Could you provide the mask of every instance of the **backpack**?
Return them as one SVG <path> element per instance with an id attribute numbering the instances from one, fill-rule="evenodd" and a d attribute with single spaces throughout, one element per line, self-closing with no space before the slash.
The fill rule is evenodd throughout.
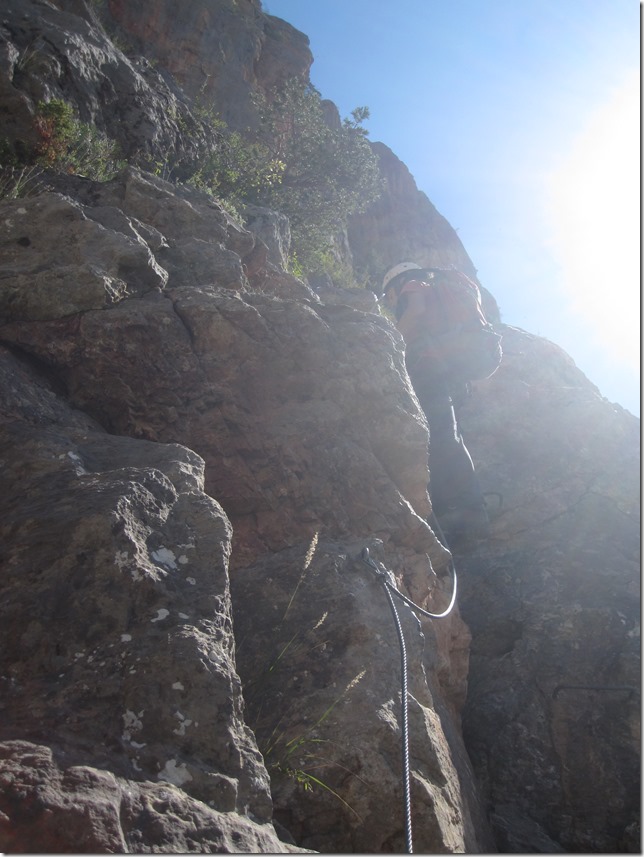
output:
<path id="1" fill-rule="evenodd" d="M 424 308 L 418 327 L 420 331 L 407 346 L 407 361 L 410 374 L 423 373 L 455 383 L 480 380 L 490 377 L 500 365 L 502 357 L 501 337 L 487 320 L 482 309 L 480 293 L 476 284 L 461 272 L 453 269 L 433 269 L 423 271 L 423 280 L 414 280 L 406 282 L 400 291 L 397 314 L 399 318 L 405 312 L 405 294 L 414 291 L 422 291 Z"/>

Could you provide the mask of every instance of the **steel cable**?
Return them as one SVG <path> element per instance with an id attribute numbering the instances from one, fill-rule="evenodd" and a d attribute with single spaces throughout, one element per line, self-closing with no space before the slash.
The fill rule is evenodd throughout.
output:
<path id="1" fill-rule="evenodd" d="M 451 611 L 456 601 L 457 587 L 456 571 L 453 562 L 450 563 L 453 577 L 453 591 L 448 607 L 440 613 L 433 613 L 420 607 L 400 592 L 390 579 L 395 581 L 394 575 L 381 563 L 377 563 L 370 557 L 368 548 L 364 547 L 360 559 L 373 570 L 381 583 L 386 594 L 394 619 L 399 642 L 401 661 L 401 712 L 403 788 L 407 853 L 413 854 L 410 777 L 408 699 L 408 678 L 406 646 L 400 619 L 393 596 L 395 594 L 413 610 L 429 618 L 445 618 Z"/>
<path id="2" fill-rule="evenodd" d="M 402 627 L 395 603 L 391 593 L 392 587 L 383 577 L 381 581 L 389 602 L 395 623 L 399 641 L 401 660 L 401 704 L 403 789 L 405 813 L 405 829 L 407 853 L 413 854 L 411 806 L 410 780 L 409 741 L 408 705 L 407 666 L 407 660 L 406 649 Z"/>

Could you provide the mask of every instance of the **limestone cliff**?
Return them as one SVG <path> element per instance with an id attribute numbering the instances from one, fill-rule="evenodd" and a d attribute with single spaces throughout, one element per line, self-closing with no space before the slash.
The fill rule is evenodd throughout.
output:
<path id="1" fill-rule="evenodd" d="M 396 852 L 404 849 L 398 642 L 383 589 L 359 556 L 365 546 L 393 572 L 401 589 L 430 611 L 443 608 L 451 595 L 450 555 L 428 523 L 427 427 L 406 376 L 403 341 L 366 290 L 311 287 L 285 271 L 289 225 L 279 213 L 249 208 L 243 226 L 210 196 L 129 166 L 107 183 L 49 172 L 28 196 L 0 200 L 0 337 L 2 498 L 0 792 L 0 849 L 16 852 Z M 638 850 L 639 599 L 638 420 L 607 402 L 555 344 L 502 324 L 505 361 L 494 377 L 475 385 L 460 418 L 495 513 L 490 539 L 455 557 L 460 589 L 457 607 L 446 619 L 419 621 L 400 609 L 410 665 L 411 792 L 415 849 L 419 852 Z M 198 146 L 198 123 L 191 124 L 196 98 L 211 100 L 232 125 L 252 120 L 251 93 L 309 69 L 307 37 L 262 11 L 258 0 L 190 0 L 177 21 L 171 4 L 155 4 L 148 15 L 115 0 L 100 9 L 81 0 L 3 2 L 0 72 L 1 138 L 28 139 L 37 99 L 63 96 L 131 153 Z M 385 265 L 405 255 L 475 270 L 459 240 L 392 152 L 376 144 L 386 185 L 384 197 L 347 229 L 347 252 L 358 270 L 365 265 L 367 246 L 377 240 Z M 498 321 L 495 299 L 485 291 L 486 309 Z"/>

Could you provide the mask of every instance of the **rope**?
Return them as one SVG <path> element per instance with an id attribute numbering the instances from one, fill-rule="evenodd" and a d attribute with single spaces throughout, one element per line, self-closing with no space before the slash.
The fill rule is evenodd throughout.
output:
<path id="1" fill-rule="evenodd" d="M 452 561 L 451 565 L 453 576 L 453 590 L 449 605 L 442 613 L 435 613 L 425 610 L 403 595 L 391 581 L 395 579 L 393 573 L 387 569 L 382 563 L 377 563 L 370 557 L 369 550 L 365 547 L 361 554 L 361 560 L 373 570 L 382 585 L 390 605 L 395 624 L 399 642 L 401 661 L 401 705 L 402 735 L 401 742 L 405 820 L 405 828 L 407 853 L 413 854 L 410 779 L 409 740 L 407 666 L 407 654 L 401 622 L 393 596 L 396 595 L 412 609 L 429 618 L 443 618 L 450 613 L 456 600 L 457 586 L 456 572 Z"/>

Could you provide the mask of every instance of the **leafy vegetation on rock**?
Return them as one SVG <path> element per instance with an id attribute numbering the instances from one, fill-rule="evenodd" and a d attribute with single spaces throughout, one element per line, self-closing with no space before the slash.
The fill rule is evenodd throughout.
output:
<path id="1" fill-rule="evenodd" d="M 12 146 L 7 139 L 0 140 L 0 198 L 19 198 L 34 192 L 39 186 L 38 179 L 43 169 L 52 169 L 60 172 L 83 175 L 96 181 L 104 181 L 112 178 L 125 163 L 119 156 L 117 143 L 100 132 L 94 125 L 82 122 L 77 118 L 71 105 L 61 99 L 39 102 L 33 123 L 38 143 L 31 148 L 21 140 Z"/>
<path id="2" fill-rule="evenodd" d="M 193 106 L 193 116 L 203 130 L 204 145 L 190 157 L 172 152 L 153 163 L 148 158 L 136 164 L 172 181 L 185 182 L 211 193 L 236 210 L 248 202 L 269 207 L 288 215 L 291 227 L 291 270 L 300 277 L 323 274 L 343 284 L 354 284 L 353 272 L 334 253 L 334 240 L 346 227 L 349 215 L 362 211 L 381 194 L 381 182 L 377 159 L 369 144 L 363 124 L 370 114 L 366 107 L 357 108 L 343 121 L 312 85 L 295 79 L 257 103 L 258 122 L 255 129 L 244 134 L 230 129 L 211 107 Z M 38 143 L 33 148 L 4 146 L 0 156 L 4 173 L 32 165 L 85 176 L 98 181 L 109 180 L 126 162 L 119 157 L 117 144 L 92 125 L 78 120 L 72 106 L 62 99 L 39 101 L 33 123 Z M 14 188 L 9 177 L 7 187 Z"/>
<path id="3" fill-rule="evenodd" d="M 261 187 L 255 201 L 275 208 L 286 214 L 290 219 L 294 248 L 299 265 L 309 274 L 329 269 L 329 252 L 333 245 L 333 237 L 344 228 L 350 215 L 362 211 L 380 195 L 381 189 L 377 159 L 369 145 L 363 122 L 370 116 L 367 107 L 355 108 L 351 117 L 336 123 L 333 117 L 327 118 L 320 94 L 313 86 L 293 80 L 270 101 L 260 105 L 260 124 L 257 136 L 274 161 L 284 165 L 281 182 Z"/>
<path id="4" fill-rule="evenodd" d="M 48 102 L 39 102 L 34 124 L 40 140 L 34 154 L 36 163 L 68 173 L 81 174 L 98 181 L 106 180 L 112 177 L 124 163 L 118 156 L 117 144 L 99 131 L 94 125 L 80 121 L 75 115 L 72 107 L 62 99 L 53 99 Z"/>
<path id="5" fill-rule="evenodd" d="M 234 206 L 248 202 L 273 208 L 289 216 L 292 236 L 291 269 L 299 276 L 323 273 L 348 283 L 353 275 L 340 267 L 333 253 L 334 237 L 344 229 L 351 214 L 365 210 L 382 192 L 377 158 L 371 150 L 363 123 L 370 115 L 367 107 L 358 107 L 343 121 L 331 114 L 313 85 L 294 79 L 265 99 L 256 99 L 258 126 L 244 134 L 230 130 L 212 109 L 198 108 L 203 124 L 208 130 L 212 145 L 197 161 L 177 163 L 166 171 L 193 185 L 211 192 Z"/>

